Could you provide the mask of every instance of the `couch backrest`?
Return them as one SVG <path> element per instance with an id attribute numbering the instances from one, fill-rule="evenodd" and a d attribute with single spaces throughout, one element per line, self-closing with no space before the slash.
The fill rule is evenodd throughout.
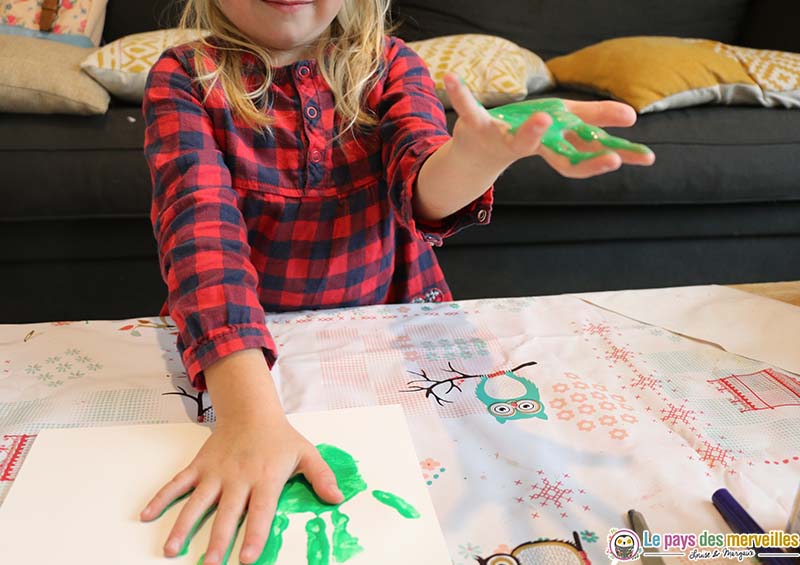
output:
<path id="1" fill-rule="evenodd" d="M 395 0 L 393 11 L 395 21 L 401 25 L 396 33 L 402 38 L 410 41 L 458 33 L 485 33 L 502 36 L 532 50 L 544 58 L 564 54 L 597 42 L 614 37 L 637 35 L 663 35 L 714 39 L 734 44 L 740 35 L 749 0 Z"/>
<path id="2" fill-rule="evenodd" d="M 396 33 L 408 41 L 458 33 L 489 33 L 506 37 L 535 51 L 545 58 L 566 53 L 607 38 L 629 35 L 670 35 L 707 38 L 759 48 L 780 49 L 800 52 L 800 35 L 790 23 L 800 20 L 800 0 L 464 0 L 393 0 L 393 12 L 396 22 L 402 25 Z M 103 38 L 107 42 L 131 34 L 175 25 L 184 0 L 109 0 Z"/>
<path id="3" fill-rule="evenodd" d="M 172 0 L 108 0 L 107 13 L 103 36 L 104 42 L 109 42 L 126 35 L 168 27 L 172 27 L 177 21 L 183 2 Z"/>
<path id="4" fill-rule="evenodd" d="M 752 0 L 746 16 L 740 44 L 748 47 L 786 51 L 800 52 L 800 34 L 795 23 L 800 22 L 800 0 Z"/>

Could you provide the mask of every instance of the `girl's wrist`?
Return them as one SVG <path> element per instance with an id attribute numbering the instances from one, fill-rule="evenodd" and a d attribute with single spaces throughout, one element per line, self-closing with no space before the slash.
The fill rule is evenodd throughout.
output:
<path id="1" fill-rule="evenodd" d="M 218 422 L 223 423 L 229 422 L 243 425 L 267 423 L 275 423 L 286 419 L 270 372 L 263 355 L 259 349 L 250 349 L 231 354 L 208 367 L 205 372 L 206 382 Z"/>

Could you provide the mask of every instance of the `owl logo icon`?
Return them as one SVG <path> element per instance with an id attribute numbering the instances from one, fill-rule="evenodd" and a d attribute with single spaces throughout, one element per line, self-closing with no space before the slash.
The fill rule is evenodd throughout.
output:
<path id="1" fill-rule="evenodd" d="M 609 543 L 606 553 L 611 559 L 615 559 L 621 561 L 631 561 L 636 559 L 644 552 L 637 534 L 631 530 L 625 529 L 612 529 L 609 534 Z"/>

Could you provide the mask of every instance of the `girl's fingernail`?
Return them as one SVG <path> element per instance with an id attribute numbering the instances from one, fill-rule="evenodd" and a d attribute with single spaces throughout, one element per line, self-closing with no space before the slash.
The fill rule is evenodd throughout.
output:
<path id="1" fill-rule="evenodd" d="M 179 548 L 179 543 L 177 539 L 170 539 L 167 543 L 165 547 L 166 551 L 170 553 L 176 552 Z"/>
<path id="2" fill-rule="evenodd" d="M 219 554 L 216 551 L 207 553 L 204 561 L 204 565 L 215 565 L 218 563 L 219 559 Z"/>
<path id="3" fill-rule="evenodd" d="M 256 555 L 257 549 L 253 546 L 245 546 L 242 550 L 240 557 L 243 560 L 252 561 L 258 556 Z"/>

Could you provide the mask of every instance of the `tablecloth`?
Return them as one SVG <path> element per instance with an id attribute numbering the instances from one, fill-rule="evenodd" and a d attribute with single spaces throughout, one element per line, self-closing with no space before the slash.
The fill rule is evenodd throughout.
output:
<path id="1" fill-rule="evenodd" d="M 785 370 L 607 311 L 571 295 L 383 306 L 267 315 L 267 321 L 281 352 L 274 373 L 285 409 L 289 412 L 390 404 L 403 406 L 420 463 L 420 478 L 428 487 L 455 565 L 465 565 L 540 538 L 572 540 L 575 534 L 592 562 L 605 563 L 609 528 L 627 527 L 624 514 L 632 507 L 644 513 L 652 530 L 667 532 L 730 531 L 709 502 L 712 492 L 726 486 L 765 529 L 784 529 L 800 476 L 800 379 Z M 176 329 L 169 318 L 147 317 L 129 320 L 61 322 L 0 326 L 0 502 L 5 497 L 40 429 L 195 421 L 207 424 L 215 419 L 208 397 L 190 386 L 175 347 Z"/>

